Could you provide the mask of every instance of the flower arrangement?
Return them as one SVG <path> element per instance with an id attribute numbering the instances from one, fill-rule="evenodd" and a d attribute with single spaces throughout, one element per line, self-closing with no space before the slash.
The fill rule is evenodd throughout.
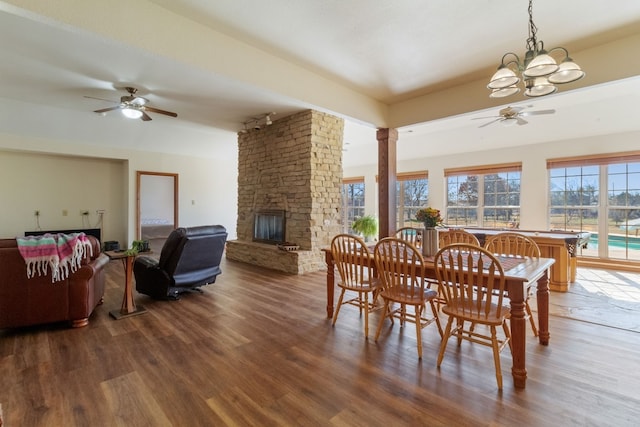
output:
<path id="1" fill-rule="evenodd" d="M 432 228 L 442 224 L 443 220 L 441 216 L 440 210 L 429 207 L 424 208 L 420 209 L 416 212 L 416 220 L 424 223 L 426 228 Z"/>

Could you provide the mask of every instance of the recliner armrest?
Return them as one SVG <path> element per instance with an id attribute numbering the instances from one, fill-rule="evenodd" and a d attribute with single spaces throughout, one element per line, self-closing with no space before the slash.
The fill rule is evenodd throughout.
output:
<path id="1" fill-rule="evenodd" d="M 158 261 L 150 257 L 145 256 L 141 256 L 135 259 L 133 271 L 135 276 L 136 288 L 137 291 L 157 298 L 166 298 L 168 289 L 171 286 L 172 280 L 165 271 L 159 268 Z"/>
<path id="2" fill-rule="evenodd" d="M 140 256 L 135 259 L 134 269 L 137 265 L 138 267 L 139 268 L 157 268 L 158 266 L 158 262 L 156 259 L 146 256 Z"/>

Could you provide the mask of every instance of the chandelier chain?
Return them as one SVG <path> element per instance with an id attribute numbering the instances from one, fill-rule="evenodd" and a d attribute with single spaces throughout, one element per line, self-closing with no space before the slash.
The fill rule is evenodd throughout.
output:
<path id="1" fill-rule="evenodd" d="M 528 9 L 529 17 L 529 37 L 527 41 L 526 47 L 527 51 L 537 51 L 537 42 L 536 35 L 538 30 L 536 26 L 533 21 L 532 4 L 533 0 L 529 0 L 529 5 Z"/>

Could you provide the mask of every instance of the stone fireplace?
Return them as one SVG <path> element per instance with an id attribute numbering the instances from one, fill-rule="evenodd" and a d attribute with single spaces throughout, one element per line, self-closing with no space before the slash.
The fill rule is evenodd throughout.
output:
<path id="1" fill-rule="evenodd" d="M 342 175 L 342 140 L 344 121 L 340 118 L 312 110 L 308 110 L 274 121 L 272 125 L 238 134 L 238 204 L 237 239 L 227 242 L 226 255 L 228 259 L 244 262 L 295 274 L 299 274 L 326 269 L 321 249 L 329 246 L 332 237 L 340 232 L 340 210 Z M 281 250 L 274 242 L 279 239 L 300 247 L 293 252 Z M 282 224 L 283 234 L 279 234 L 276 223 Z M 275 212 L 282 216 L 282 221 L 275 218 Z M 261 229 L 256 237 L 256 225 Z"/>

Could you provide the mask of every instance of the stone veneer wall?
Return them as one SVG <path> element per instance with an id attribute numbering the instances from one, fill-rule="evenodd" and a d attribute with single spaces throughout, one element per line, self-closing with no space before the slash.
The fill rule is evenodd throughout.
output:
<path id="1" fill-rule="evenodd" d="M 342 143 L 344 120 L 312 109 L 274 121 L 272 125 L 239 134 L 238 145 L 238 205 L 237 240 L 227 242 L 226 258 L 295 274 L 299 274 L 326 269 L 322 249 L 329 246 L 332 237 L 340 232 L 340 213 L 342 174 Z M 300 246 L 299 250 L 291 252 L 280 250 L 277 246 L 252 242 L 254 213 L 263 209 L 284 209 L 286 213 L 286 240 Z"/>

